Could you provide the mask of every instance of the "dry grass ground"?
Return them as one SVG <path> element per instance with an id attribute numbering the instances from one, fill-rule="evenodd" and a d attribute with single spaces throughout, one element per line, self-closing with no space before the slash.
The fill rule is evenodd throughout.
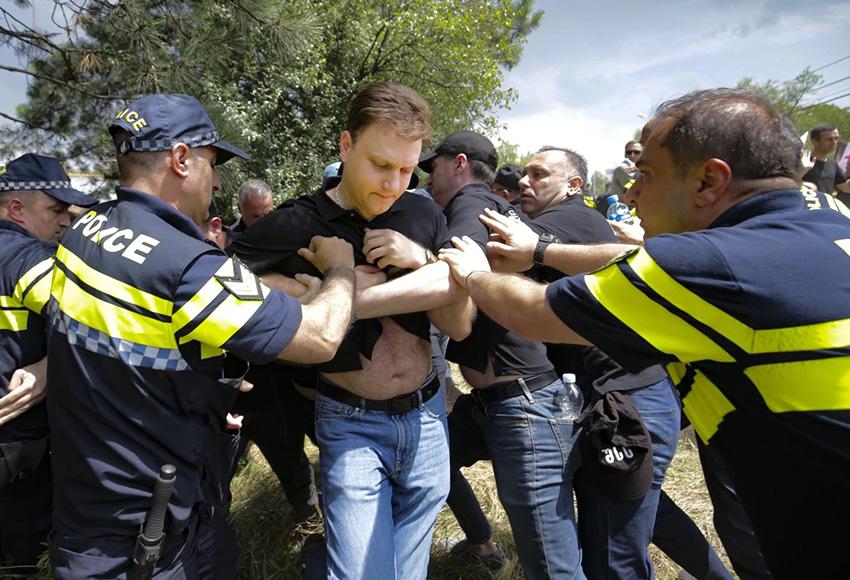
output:
<path id="1" fill-rule="evenodd" d="M 232 484 L 233 500 L 231 516 L 239 537 L 240 553 L 239 580 L 291 580 L 302 576 L 298 559 L 305 532 L 317 531 L 295 529 L 289 517 L 289 508 L 276 477 L 258 451 L 253 447 Z M 509 557 L 509 563 L 495 576 L 481 566 L 470 567 L 468 563 L 455 560 L 448 555 L 446 547 L 463 538 L 456 521 L 445 506 L 436 522 L 429 578 L 436 580 L 487 580 L 493 578 L 500 580 L 522 579 L 522 571 L 518 564 L 507 518 L 498 500 L 490 462 L 483 462 L 464 471 L 493 525 L 495 539 L 503 545 Z M 667 474 L 664 489 L 695 521 L 721 556 L 725 557 L 711 523 L 711 505 L 703 482 L 693 435 L 689 428 L 682 436 L 677 454 Z M 658 550 L 651 546 L 652 557 L 659 580 L 678 579 L 679 568 Z M 318 456 L 318 450 L 308 443 L 307 452 L 315 466 Z M 45 557 L 39 579 L 46 580 L 50 578 Z M 21 577 L 0 568 L 0 579 Z M 455 371 L 455 383 L 463 384 L 459 374 Z"/>
<path id="2" fill-rule="evenodd" d="M 298 555 L 303 537 L 299 530 L 295 530 L 289 520 L 289 509 L 276 478 L 256 449 L 252 449 L 249 460 L 232 484 L 233 496 L 232 517 L 240 539 L 240 580 L 297 578 L 300 573 Z M 482 567 L 471 567 L 450 557 L 445 549 L 463 536 L 451 512 L 444 506 L 436 525 L 429 578 L 445 580 L 464 579 L 474 580 L 496 578 L 500 580 L 522 579 L 522 572 L 517 561 L 507 517 L 499 504 L 490 463 L 482 462 L 464 472 L 477 494 L 493 526 L 495 539 L 504 546 L 509 557 L 509 563 L 495 576 Z M 668 472 L 664 490 L 691 516 L 720 554 L 725 557 L 711 523 L 711 505 L 703 482 L 692 432 L 684 431 L 677 454 Z M 678 579 L 679 568 L 653 546 L 652 555 L 659 580 Z M 317 450 L 308 443 L 308 454 L 315 465 Z"/>

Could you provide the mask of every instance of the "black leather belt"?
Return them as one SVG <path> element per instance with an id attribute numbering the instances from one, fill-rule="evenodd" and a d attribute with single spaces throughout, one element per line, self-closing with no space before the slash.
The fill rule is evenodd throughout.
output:
<path id="1" fill-rule="evenodd" d="M 557 374 L 551 370 L 547 372 L 530 377 L 522 377 L 514 380 L 497 382 L 484 389 L 472 389 L 472 396 L 482 407 L 490 403 L 500 401 L 520 395 L 524 392 L 522 384 L 523 382 L 527 391 L 532 392 L 543 388 L 553 383 L 557 378 Z"/>
<path id="2" fill-rule="evenodd" d="M 385 400 L 374 400 L 362 398 L 326 380 L 320 375 L 317 380 L 318 392 L 336 401 L 366 410 L 384 411 L 391 415 L 402 414 L 420 406 L 434 396 L 440 390 L 440 383 L 436 372 L 432 371 L 424 385 L 412 393 Z"/>

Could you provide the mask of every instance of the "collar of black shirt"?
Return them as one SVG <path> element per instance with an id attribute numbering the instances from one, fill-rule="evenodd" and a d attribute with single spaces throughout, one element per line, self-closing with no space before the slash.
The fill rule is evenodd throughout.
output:
<path id="1" fill-rule="evenodd" d="M 326 220 L 334 220 L 348 213 L 357 213 L 352 209 L 346 209 L 337 204 L 324 190 L 320 188 L 314 192 L 313 196 L 319 213 L 322 218 Z M 408 192 L 404 192 L 383 215 L 390 215 L 399 211 L 405 206 L 408 196 L 413 195 Z M 330 182 L 334 187 L 339 183 Z"/>

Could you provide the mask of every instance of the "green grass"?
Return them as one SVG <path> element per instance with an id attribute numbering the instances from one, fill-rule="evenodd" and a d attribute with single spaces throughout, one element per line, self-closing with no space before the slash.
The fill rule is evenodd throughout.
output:
<path id="1" fill-rule="evenodd" d="M 239 580 L 288 580 L 300 577 L 301 572 L 298 557 L 305 534 L 320 531 L 320 527 L 306 530 L 296 528 L 289 517 L 290 511 L 277 479 L 257 449 L 252 447 L 231 486 L 233 497 L 231 516 L 239 538 Z M 509 558 L 508 564 L 495 576 L 481 566 L 472 566 L 449 556 L 444 547 L 464 537 L 450 510 L 444 506 L 436 523 L 429 576 L 433 580 L 478 579 L 521 580 L 523 575 L 517 560 L 507 517 L 498 501 L 491 464 L 485 461 L 463 471 L 474 489 L 493 527 L 495 540 L 505 548 Z M 711 522 L 711 505 L 704 484 L 691 428 L 682 434 L 677 453 L 667 474 L 664 489 L 695 521 L 724 560 L 725 556 Z M 652 545 L 650 549 L 658 580 L 676 580 L 680 569 Z M 318 450 L 307 442 L 307 452 L 317 472 Z M 0 579 L 15 577 L 0 569 Z M 455 382 L 462 384 L 459 374 L 455 373 Z M 49 578 L 44 561 L 45 572 L 40 578 Z"/>
<path id="2" fill-rule="evenodd" d="M 252 448 L 247 464 L 235 479 L 232 486 L 234 497 L 232 517 L 240 539 L 240 580 L 294 579 L 301 572 L 297 561 L 303 535 L 290 523 L 288 506 L 276 478 L 259 452 Z M 498 501 L 490 462 L 482 462 L 463 471 L 474 489 L 493 527 L 495 539 L 504 546 L 509 557 L 509 564 L 494 576 L 482 567 L 469 568 L 468 562 L 451 558 L 443 547 L 463 536 L 454 517 L 445 506 L 436 522 L 429 579 L 479 579 L 520 580 L 524 577 L 517 561 L 507 517 Z M 675 459 L 668 472 L 664 489 L 695 521 L 721 556 L 725 557 L 711 523 L 711 506 L 704 486 L 692 432 L 684 431 Z M 678 578 L 679 568 L 652 545 L 650 549 L 658 580 L 672 580 Z M 308 454 L 315 463 L 318 451 L 308 443 Z"/>
<path id="3" fill-rule="evenodd" d="M 297 578 L 300 573 L 297 556 L 304 536 L 290 523 L 288 506 L 276 478 L 258 451 L 252 448 L 247 464 L 234 480 L 232 486 L 234 498 L 232 517 L 240 539 L 240 580 L 281 579 Z M 433 580 L 477 579 L 521 580 L 523 576 L 516 555 L 507 517 L 498 500 L 490 462 L 482 462 L 463 471 L 477 495 L 493 527 L 495 540 L 503 545 L 509 557 L 509 563 L 495 576 L 481 566 L 470 567 L 469 563 L 450 557 L 444 547 L 464 537 L 449 509 L 444 506 L 436 523 L 429 576 Z M 677 453 L 667 474 L 664 489 L 695 521 L 721 556 L 726 559 L 711 522 L 711 505 L 703 481 L 692 429 L 683 432 Z M 652 545 L 651 554 L 659 580 L 676 580 L 680 569 Z M 317 449 L 308 443 L 307 452 L 317 471 Z M 455 373 L 455 381 L 462 385 L 459 374 Z"/>

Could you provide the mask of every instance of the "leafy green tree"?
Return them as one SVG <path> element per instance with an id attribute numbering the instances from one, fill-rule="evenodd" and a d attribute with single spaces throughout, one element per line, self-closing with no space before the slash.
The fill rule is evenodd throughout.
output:
<path id="1" fill-rule="evenodd" d="M 520 154 L 518 145 L 502 139 L 496 147 L 499 159 L 499 166 L 509 163 L 522 168 L 528 163 L 533 156 L 533 152 L 525 152 L 524 154 Z"/>
<path id="2" fill-rule="evenodd" d="M 781 82 L 770 80 L 764 83 L 757 83 L 751 77 L 747 77 L 738 82 L 738 87 L 752 90 L 760 94 L 792 119 L 801 134 L 820 124 L 830 124 L 836 126 L 844 137 L 850 136 L 850 110 L 830 103 L 817 104 L 818 98 L 817 91 L 823 80 L 822 76 L 806 68 L 793 79 L 789 81 Z M 814 100 L 815 104 L 806 104 L 806 101 L 813 102 Z"/>
<path id="3" fill-rule="evenodd" d="M 190 93 L 203 101 L 227 138 L 251 153 L 253 161 L 226 165 L 223 177 L 225 193 L 231 194 L 246 177 L 262 177 L 271 183 L 280 198 L 307 192 L 317 185 L 324 165 L 338 158 L 337 141 L 351 97 L 367 84 L 382 81 L 402 82 L 418 90 L 433 105 L 435 137 L 471 126 L 488 132 L 497 125 L 493 112 L 509 104 L 517 95 L 502 84 L 505 71 L 519 62 L 526 36 L 538 25 L 543 13 L 533 10 L 533 0 L 279 0 L 128 0 L 118 3 L 100 0 L 71 3 L 54 0 L 58 10 L 70 11 L 57 36 L 18 21 L 12 29 L 0 28 L 0 39 L 13 44 L 28 60 L 27 69 L 15 71 L 33 77 L 27 103 L 18 108 L 17 117 L 25 128 L 8 131 L 5 140 L 18 150 L 28 147 L 37 136 L 44 150 L 75 160 L 80 167 L 114 177 L 113 153 L 104 129 L 110 115 L 135 96 L 154 91 Z"/>
<path id="4" fill-rule="evenodd" d="M 598 197 L 604 194 L 610 182 L 610 180 L 600 171 L 596 169 L 591 176 L 588 190 L 594 197 Z"/>

